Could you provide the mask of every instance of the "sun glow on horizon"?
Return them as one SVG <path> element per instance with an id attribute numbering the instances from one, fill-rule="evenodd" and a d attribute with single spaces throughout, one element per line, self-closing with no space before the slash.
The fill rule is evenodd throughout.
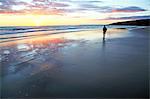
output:
<path id="1" fill-rule="evenodd" d="M 60 0 L 0 0 L 0 26 L 38 26 L 59 25 L 71 25 L 92 24 L 107 24 L 115 22 L 128 20 L 149 18 L 150 9 L 149 8 L 149 4 L 148 0 L 136 1 L 138 0 L 126 0 L 126 2 L 121 2 L 124 0 L 118 0 L 117 2 L 113 0 L 86 0 L 82 1 L 78 0 L 68 0 L 64 1 Z"/>
<path id="2" fill-rule="evenodd" d="M 2 26 L 41 26 L 56 25 L 74 25 L 89 24 L 108 24 L 113 22 L 115 20 L 108 20 L 110 21 L 106 20 L 96 20 L 88 18 L 74 18 L 58 16 L 42 15 L 4 15 L 0 16 L 1 21 L 0 24 Z"/>

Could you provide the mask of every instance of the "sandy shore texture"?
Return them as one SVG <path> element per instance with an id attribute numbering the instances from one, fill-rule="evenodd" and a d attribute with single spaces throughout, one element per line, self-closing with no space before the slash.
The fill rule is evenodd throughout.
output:
<path id="1" fill-rule="evenodd" d="M 81 31 L 69 33 L 56 34 L 47 36 L 40 36 L 35 38 L 31 38 L 27 39 L 8 42 L 0 44 L 0 49 L 1 87 L 1 92 L 2 98 L 47 98 L 51 97 L 72 98 L 94 98 L 98 97 L 103 98 L 148 98 L 149 91 L 148 90 L 149 86 L 148 71 L 149 62 L 148 58 L 149 50 L 149 27 L 141 27 L 143 28 L 126 29 L 122 28 L 114 29 L 109 29 L 107 33 L 105 42 L 102 39 L 102 30 L 95 30 Z"/>

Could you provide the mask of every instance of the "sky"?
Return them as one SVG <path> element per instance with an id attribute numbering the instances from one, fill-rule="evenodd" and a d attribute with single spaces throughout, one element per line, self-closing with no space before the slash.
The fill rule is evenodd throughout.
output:
<path id="1" fill-rule="evenodd" d="M 145 19 L 150 18 L 150 9 L 149 4 L 150 6 L 150 1 L 148 0 L 0 0 L 0 26 L 33 26 L 54 25 L 70 25 L 91 24 L 107 24 L 115 22 L 130 20 L 141 19 Z"/>

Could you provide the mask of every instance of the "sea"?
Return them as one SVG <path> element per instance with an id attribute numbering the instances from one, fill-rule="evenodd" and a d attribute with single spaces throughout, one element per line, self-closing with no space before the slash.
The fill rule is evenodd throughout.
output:
<path id="1" fill-rule="evenodd" d="M 103 27 L 103 25 L 65 25 L 61 26 L 1 26 L 0 29 L 0 43 L 10 42 L 13 41 L 26 39 L 40 36 L 44 36 L 48 35 L 64 33 L 68 33 L 75 32 L 73 33 L 80 31 L 84 31 L 98 29 L 102 29 Z M 133 28 L 137 28 L 137 26 L 125 26 L 121 25 L 123 26 L 117 25 L 119 26 L 113 25 L 108 25 L 107 28 L 118 28 L 123 29 L 127 28 L 129 29 Z"/>

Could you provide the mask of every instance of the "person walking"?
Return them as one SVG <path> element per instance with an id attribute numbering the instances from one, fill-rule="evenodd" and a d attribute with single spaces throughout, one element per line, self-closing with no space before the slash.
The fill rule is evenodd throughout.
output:
<path id="1" fill-rule="evenodd" d="M 107 30 L 106 26 L 104 24 L 103 31 L 103 40 L 105 40 L 105 37 Z"/>

